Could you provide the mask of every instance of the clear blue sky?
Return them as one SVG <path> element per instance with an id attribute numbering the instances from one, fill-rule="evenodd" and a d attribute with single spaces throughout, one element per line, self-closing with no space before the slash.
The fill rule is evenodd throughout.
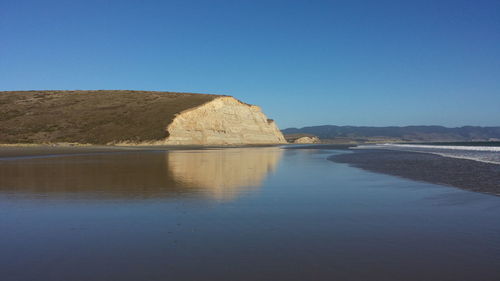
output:
<path id="1" fill-rule="evenodd" d="M 232 95 L 246 102 L 261 105 L 270 118 L 275 118 L 281 128 L 325 124 L 348 125 L 406 125 L 435 124 L 449 126 L 472 125 L 500 125 L 500 1 L 463 0 L 367 1 L 215 1 L 127 1 L 86 0 L 82 1 L 0 0 L 0 90 L 61 89 L 126 89 L 194 92 Z"/>

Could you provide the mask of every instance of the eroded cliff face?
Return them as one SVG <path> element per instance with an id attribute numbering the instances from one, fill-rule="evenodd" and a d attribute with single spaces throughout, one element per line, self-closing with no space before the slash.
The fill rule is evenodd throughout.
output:
<path id="1" fill-rule="evenodd" d="M 219 97 L 200 106 L 179 113 L 169 125 L 166 129 L 169 135 L 162 144 L 185 145 L 230 145 L 253 144 L 278 144 L 287 143 L 281 132 L 273 121 L 268 119 L 258 106 L 245 104 L 232 97 Z"/>
<path id="2" fill-rule="evenodd" d="M 320 143 L 320 139 L 318 137 L 312 136 L 314 137 L 304 136 L 306 137 L 301 137 L 295 140 L 293 143 L 298 144 L 313 144 Z"/>

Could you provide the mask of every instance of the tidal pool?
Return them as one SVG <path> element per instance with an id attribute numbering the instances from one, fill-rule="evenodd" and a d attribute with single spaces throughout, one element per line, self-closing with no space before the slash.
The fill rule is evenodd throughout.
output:
<path id="1" fill-rule="evenodd" d="M 373 173 L 325 160 L 331 155 L 346 152 L 326 149 L 230 148 L 159 152 L 130 152 L 0 160 L 0 280 L 315 280 L 500 280 L 500 197 L 470 192 L 450 187 L 412 181 L 386 175 Z"/>

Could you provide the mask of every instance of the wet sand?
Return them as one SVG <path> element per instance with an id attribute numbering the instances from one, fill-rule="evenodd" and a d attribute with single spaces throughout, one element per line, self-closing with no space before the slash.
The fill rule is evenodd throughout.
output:
<path id="1" fill-rule="evenodd" d="M 22 159 L 43 158 L 47 158 L 63 156 L 76 156 L 89 155 L 112 154 L 134 153 L 141 152 L 164 152 L 173 150 L 190 149 L 200 149 L 200 147 L 194 147 L 146 146 L 96 146 L 92 145 L 86 146 L 61 146 L 39 145 L 34 145 L 32 146 L 0 146 L 0 161 L 4 161 Z"/>
<path id="2" fill-rule="evenodd" d="M 216 146 L 184 145 L 173 145 L 163 146 L 159 145 L 155 146 L 119 146 L 97 145 L 40 145 L 0 145 L 0 159 L 16 158 L 20 157 L 25 158 L 50 156 L 59 155 L 74 155 L 102 153 L 111 153 L 134 152 L 141 151 L 145 152 L 150 151 L 192 150 L 205 149 L 230 148 L 274 147 L 281 147 L 287 149 L 327 149 L 346 150 L 357 145 L 349 144 L 337 144 L 333 145 L 327 144 L 317 144 L 295 145 L 291 144 L 285 145 L 238 145 Z"/>
<path id="3" fill-rule="evenodd" d="M 136 152 L 141 151 L 143 152 L 181 150 L 186 150 L 209 149 L 238 147 L 242 148 L 247 147 L 271 147 L 277 145 L 255 145 L 233 146 L 197 146 L 193 145 L 145 146 L 128 146 L 84 145 L 77 145 L 73 146 L 69 145 L 58 145 L 54 146 L 48 145 L 0 145 L 0 160 L 12 158 L 26 158 L 62 155 L 73 155 L 111 153 Z"/>
<path id="4" fill-rule="evenodd" d="M 358 145 L 356 144 L 290 144 L 285 146 L 282 148 L 295 150 L 296 149 L 324 149 L 343 150 L 347 150 L 352 147 L 356 147 Z"/>
<path id="5" fill-rule="evenodd" d="M 346 163 L 365 170 L 397 176 L 414 180 L 450 186 L 472 191 L 500 195 L 500 165 L 493 164 L 463 159 L 450 158 L 432 154 L 422 153 L 380 150 L 359 150 L 350 153 L 335 155 L 327 159 L 339 163 Z"/>
<path id="6" fill-rule="evenodd" d="M 108 146 L 60 146 L 40 145 L 32 146 L 0 146 L 0 158 L 10 158 L 39 156 L 58 155 L 88 154 L 96 153 L 115 152 L 125 151 L 146 150 L 149 148 L 122 147 Z"/>

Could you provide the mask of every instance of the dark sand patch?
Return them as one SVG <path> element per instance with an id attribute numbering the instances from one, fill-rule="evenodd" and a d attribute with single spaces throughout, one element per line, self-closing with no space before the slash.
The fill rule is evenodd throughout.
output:
<path id="1" fill-rule="evenodd" d="M 472 191 L 500 195 L 500 165 L 493 164 L 463 159 L 450 158 L 432 154 L 422 153 L 380 150 L 359 150 L 351 153 L 336 155 L 329 157 L 329 160 L 340 163 L 346 163 L 359 168 L 374 172 L 382 173 L 407 178 L 413 180 L 451 186 Z"/>

